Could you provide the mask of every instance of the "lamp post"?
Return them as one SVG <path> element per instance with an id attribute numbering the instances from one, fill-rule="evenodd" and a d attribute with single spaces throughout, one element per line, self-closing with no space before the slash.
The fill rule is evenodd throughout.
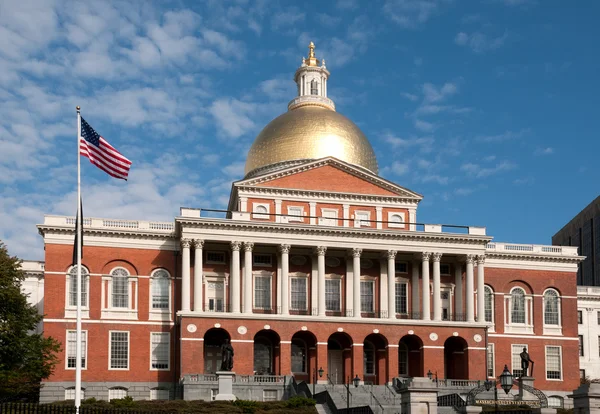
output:
<path id="1" fill-rule="evenodd" d="M 506 364 L 500 378 L 500 385 L 507 395 L 513 386 L 513 377 L 508 368 Z M 494 379 L 494 381 L 488 379 L 484 383 L 487 392 L 490 390 L 493 385 L 494 389 L 495 412 L 497 412 L 498 408 L 497 383 Z"/>
<path id="2" fill-rule="evenodd" d="M 317 381 L 317 371 L 320 378 L 321 376 L 322 378 L 324 371 L 322 367 L 320 367 L 318 371 L 316 369 L 314 372 L 313 388 L 313 392 L 312 393 L 314 398 L 315 390 L 315 385 Z"/>
<path id="3" fill-rule="evenodd" d="M 347 391 L 347 409 L 346 413 L 349 413 L 350 403 L 350 383 L 352 382 L 356 389 L 360 383 L 360 379 L 357 374 L 352 380 L 351 382 L 350 377 L 349 375 L 347 378 L 347 385 L 346 383 Z"/>

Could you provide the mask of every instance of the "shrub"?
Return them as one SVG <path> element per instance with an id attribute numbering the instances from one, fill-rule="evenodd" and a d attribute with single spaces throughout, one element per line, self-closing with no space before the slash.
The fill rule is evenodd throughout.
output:
<path id="1" fill-rule="evenodd" d="M 243 413 L 253 414 L 259 407 L 259 403 L 257 401 L 243 400 L 235 400 L 233 403 L 234 406 L 239 408 L 241 409 Z"/>
<path id="2" fill-rule="evenodd" d="M 116 408 L 129 408 L 133 407 L 135 403 L 132 397 L 130 396 L 126 396 L 126 397 L 119 399 L 114 399 L 110 401 L 110 404 Z"/>
<path id="3" fill-rule="evenodd" d="M 310 406 L 315 406 L 317 402 L 313 399 L 301 396 L 294 396 L 285 401 L 285 407 L 288 408 L 296 408 Z"/>

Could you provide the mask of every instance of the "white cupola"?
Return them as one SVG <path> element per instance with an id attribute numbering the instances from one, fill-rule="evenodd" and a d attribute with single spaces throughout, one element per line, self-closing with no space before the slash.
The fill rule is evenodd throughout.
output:
<path id="1" fill-rule="evenodd" d="M 315 57 L 315 45 L 310 41 L 308 58 L 303 58 L 301 66 L 295 71 L 294 80 L 297 85 L 297 90 L 298 96 L 288 104 L 288 110 L 292 110 L 301 106 L 310 105 L 322 106 L 335 111 L 335 105 L 327 96 L 327 84 L 330 73 L 326 67 L 324 59 L 320 60 Z"/>

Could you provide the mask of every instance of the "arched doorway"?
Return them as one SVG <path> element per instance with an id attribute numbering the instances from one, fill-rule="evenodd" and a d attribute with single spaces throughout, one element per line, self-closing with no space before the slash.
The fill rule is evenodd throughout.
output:
<path id="1" fill-rule="evenodd" d="M 386 383 L 387 375 L 387 340 L 382 334 L 370 334 L 365 338 L 363 346 L 363 365 L 364 379 L 365 383 L 371 383 L 377 385 L 382 385 Z"/>
<path id="2" fill-rule="evenodd" d="M 345 380 L 345 377 L 350 375 L 352 370 L 352 349 L 353 339 L 347 334 L 342 332 L 338 332 L 331 335 L 328 340 L 328 356 L 327 354 L 328 365 L 327 370 L 329 378 L 334 384 L 343 384 Z"/>
<path id="3" fill-rule="evenodd" d="M 311 332 L 305 331 L 299 331 L 293 335 L 291 343 L 291 368 L 292 372 L 298 381 L 305 381 L 311 384 L 314 380 L 314 373 L 320 368 L 316 366 L 317 362 L 317 342 L 316 338 Z"/>
<path id="4" fill-rule="evenodd" d="M 271 330 L 261 330 L 254 336 L 254 359 L 253 368 L 255 375 L 277 375 L 279 371 L 279 352 L 280 338 L 278 334 Z"/>
<path id="5" fill-rule="evenodd" d="M 213 374 L 221 369 L 221 346 L 228 338 L 230 341 L 230 336 L 228 332 L 221 328 L 212 328 L 207 331 L 204 336 L 204 373 Z"/>
<path id="6" fill-rule="evenodd" d="M 399 376 L 404 377 L 424 377 L 422 354 L 422 348 L 423 344 L 421 339 L 415 335 L 406 335 L 400 339 L 398 351 L 399 352 L 398 359 L 399 366 L 398 369 Z"/>
<path id="7" fill-rule="evenodd" d="M 450 379 L 469 379 L 468 366 L 468 345 L 464 338 L 454 336 L 447 339 L 444 344 L 444 365 L 445 378 Z"/>

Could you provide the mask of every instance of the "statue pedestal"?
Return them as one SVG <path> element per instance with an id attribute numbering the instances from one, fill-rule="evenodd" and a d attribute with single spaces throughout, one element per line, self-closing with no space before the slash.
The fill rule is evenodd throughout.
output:
<path id="1" fill-rule="evenodd" d="M 217 371 L 216 373 L 218 380 L 218 393 L 214 400 L 221 401 L 232 401 L 237 399 L 233 392 L 233 378 L 236 374 L 234 372 L 226 371 Z"/>
<path id="2" fill-rule="evenodd" d="M 519 395 L 518 399 L 521 400 L 537 400 L 538 398 L 523 388 L 522 385 L 527 385 L 531 387 L 533 387 L 534 381 L 534 377 L 530 377 L 526 376 L 528 377 L 521 377 L 518 379 L 519 387 L 518 392 L 519 390 Z"/>

